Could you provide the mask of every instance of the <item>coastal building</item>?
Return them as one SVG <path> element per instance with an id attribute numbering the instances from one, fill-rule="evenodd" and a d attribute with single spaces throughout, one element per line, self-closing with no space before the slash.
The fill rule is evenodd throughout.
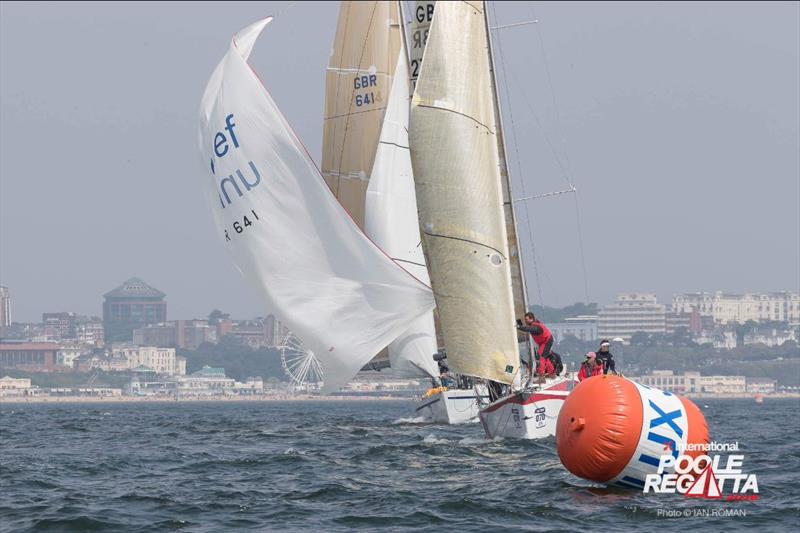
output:
<path id="1" fill-rule="evenodd" d="M 105 336 L 107 341 L 128 341 L 132 339 L 132 333 L 134 329 L 151 324 L 165 323 L 167 316 L 167 306 L 164 293 L 152 287 L 138 278 L 130 278 L 118 287 L 104 295 L 103 314 L 103 321 L 105 329 Z"/>
<path id="2" fill-rule="evenodd" d="M 86 345 L 79 343 L 64 342 L 59 344 L 59 348 L 57 354 L 57 365 L 70 369 L 74 368 L 76 365 L 76 360 L 80 357 L 91 352 L 91 348 Z"/>
<path id="3" fill-rule="evenodd" d="M 667 312 L 665 315 L 665 333 L 669 335 L 675 334 L 679 330 L 692 331 L 693 326 L 698 327 L 699 321 L 699 313 L 695 312 L 686 313 L 684 312 Z"/>
<path id="4" fill-rule="evenodd" d="M 694 336 L 692 340 L 699 345 L 708 344 L 712 344 L 714 348 L 727 350 L 736 348 L 738 342 L 736 332 L 733 330 L 725 330 L 715 329 L 705 330 Z"/>
<path id="5" fill-rule="evenodd" d="M 703 376 L 698 372 L 686 372 L 681 375 L 677 375 L 668 370 L 654 371 L 651 374 L 637 377 L 629 378 L 643 385 L 657 388 L 666 391 L 680 394 L 685 393 L 728 394 L 742 394 L 746 392 L 746 378 L 742 376 Z"/>
<path id="6" fill-rule="evenodd" d="M 689 293 L 674 296 L 672 306 L 674 312 L 690 312 L 694 310 L 703 315 L 711 315 L 716 324 L 743 323 L 752 320 L 757 322 L 766 321 L 776 321 L 787 322 L 791 327 L 800 325 L 800 294 L 787 291 L 767 293 L 756 293 L 734 294 L 717 291 L 713 293 L 705 292 Z"/>
<path id="7" fill-rule="evenodd" d="M 181 375 L 181 369 L 185 374 L 185 359 L 181 358 L 184 361 L 182 369 L 174 348 L 166 348 L 150 346 L 136 346 L 134 347 L 124 347 L 120 349 L 114 349 L 112 353 L 117 358 L 127 360 L 126 369 L 133 369 L 142 366 L 152 369 L 158 374 Z"/>
<path id="8" fill-rule="evenodd" d="M 57 353 L 60 345 L 53 343 L 31 342 L 0 342 L 0 367 L 17 369 L 40 372 L 57 370 Z"/>
<path id="9" fill-rule="evenodd" d="M 42 325 L 44 329 L 44 333 L 49 340 L 56 341 L 64 339 L 74 339 L 76 335 L 76 321 L 77 317 L 74 312 L 50 312 L 42 314 Z"/>
<path id="10" fill-rule="evenodd" d="M 614 303 L 603 307 L 598 314 L 597 335 L 602 338 L 611 338 L 620 337 L 628 342 L 634 333 L 641 332 L 649 334 L 664 334 L 666 330 L 666 306 L 657 303 L 656 296 L 652 294 L 634 293 L 618 294 Z"/>
<path id="11" fill-rule="evenodd" d="M 180 394 L 201 395 L 221 395 L 233 393 L 235 382 L 233 378 L 226 377 L 224 368 L 215 368 L 208 366 L 204 366 L 203 368 L 189 375 L 177 378 L 177 389 Z"/>
<path id="12" fill-rule="evenodd" d="M 134 329 L 133 334 L 133 344 L 150 346 L 169 347 L 194 350 L 204 343 L 217 343 L 216 328 L 209 325 L 207 320 L 178 320 Z"/>
<path id="13" fill-rule="evenodd" d="M 598 317 L 595 315 L 580 315 L 580 316 L 568 318 L 561 322 L 548 325 L 548 328 L 554 336 L 554 342 L 558 343 L 567 336 L 572 336 L 583 341 L 593 341 L 598 339 L 597 328 Z"/>
<path id="14" fill-rule="evenodd" d="M 32 390 L 31 378 L 14 378 L 9 376 L 5 376 L 0 379 L 0 397 L 17 396 L 25 396 L 30 394 Z"/>
<path id="15" fill-rule="evenodd" d="M 87 371 L 93 369 L 99 369 L 110 372 L 122 372 L 131 371 L 140 368 L 145 368 L 157 374 L 179 376 L 186 374 L 186 358 L 176 356 L 175 348 L 169 348 L 134 346 L 127 344 L 112 346 L 111 354 L 84 354 L 75 360 L 76 367 L 81 371 Z"/>
<path id="16" fill-rule="evenodd" d="M 8 327 L 11 323 L 11 296 L 8 287 L 4 286 L 0 286 L 0 327 Z"/>
<path id="17" fill-rule="evenodd" d="M 105 339 L 103 323 L 101 319 L 97 317 L 88 317 L 82 316 L 77 319 L 75 327 L 75 337 L 79 342 L 96 347 L 103 347 Z"/>
<path id="18" fill-rule="evenodd" d="M 769 378 L 752 378 L 748 377 L 746 380 L 746 388 L 748 393 L 759 394 L 774 394 L 777 389 L 777 381 Z"/>
<path id="19" fill-rule="evenodd" d="M 274 346 L 274 339 L 268 334 L 264 321 L 242 321 L 235 325 L 228 335 L 234 338 L 242 344 L 254 349 L 258 349 L 264 347 Z"/>
<path id="20" fill-rule="evenodd" d="M 770 347 L 783 345 L 786 341 L 797 341 L 796 335 L 794 330 L 790 330 L 773 328 L 755 328 L 743 336 L 744 345 L 762 344 Z"/>

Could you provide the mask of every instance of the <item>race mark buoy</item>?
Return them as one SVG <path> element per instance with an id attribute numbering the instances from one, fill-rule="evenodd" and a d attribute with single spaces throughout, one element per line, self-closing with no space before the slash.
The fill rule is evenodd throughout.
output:
<path id="1" fill-rule="evenodd" d="M 561 461 L 570 472 L 582 478 L 607 484 L 642 489 L 647 474 L 657 473 L 660 457 L 669 453 L 677 458 L 679 454 L 697 457 L 705 453 L 700 449 L 692 450 L 687 444 L 703 444 L 709 442 L 708 428 L 704 416 L 695 404 L 687 399 L 668 392 L 644 386 L 619 376 L 603 375 L 584 380 L 567 397 L 558 417 L 556 431 L 557 450 Z"/>

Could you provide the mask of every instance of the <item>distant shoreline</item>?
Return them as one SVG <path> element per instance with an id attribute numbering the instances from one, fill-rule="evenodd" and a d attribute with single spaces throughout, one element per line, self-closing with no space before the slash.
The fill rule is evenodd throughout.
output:
<path id="1" fill-rule="evenodd" d="M 148 396 L 42 396 L 20 397 L 0 397 L 0 404 L 80 403 L 164 403 L 209 402 L 282 402 L 299 401 L 414 401 L 416 397 L 336 395 L 327 396 L 289 395 L 259 395 L 255 396 L 184 396 L 180 397 Z M 749 399 L 754 400 L 755 395 L 750 393 L 729 394 L 725 395 L 696 393 L 681 395 L 688 398 L 696 400 L 707 399 Z M 800 393 L 782 393 L 784 394 L 762 395 L 765 401 L 785 399 L 800 399 Z"/>
<path id="2" fill-rule="evenodd" d="M 378 396 L 297 396 L 282 395 L 280 396 L 189 396 L 174 398 L 159 396 L 44 396 L 18 397 L 0 397 L 0 404 L 65 403 L 171 403 L 194 402 L 275 402 L 298 401 L 413 401 L 414 397 Z"/>

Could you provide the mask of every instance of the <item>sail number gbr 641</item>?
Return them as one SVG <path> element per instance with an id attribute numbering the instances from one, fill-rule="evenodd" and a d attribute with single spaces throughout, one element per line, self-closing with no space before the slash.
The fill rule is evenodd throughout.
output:
<path id="1" fill-rule="evenodd" d="M 260 218 L 255 210 L 250 210 L 250 213 L 245 215 L 239 220 L 236 220 L 229 226 L 233 233 L 240 234 L 252 227 L 255 223 L 260 222 Z M 231 235 L 229 232 L 229 227 L 224 230 L 226 242 L 231 241 Z"/>

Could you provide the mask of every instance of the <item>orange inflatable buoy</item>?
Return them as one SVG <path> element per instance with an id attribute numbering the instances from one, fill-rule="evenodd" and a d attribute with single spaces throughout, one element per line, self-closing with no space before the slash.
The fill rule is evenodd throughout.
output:
<path id="1" fill-rule="evenodd" d="M 619 376 L 604 375 L 592 377 L 583 381 L 570 393 L 560 411 L 556 429 L 557 450 L 561 461 L 568 470 L 579 477 L 603 483 L 643 489 L 647 474 L 656 473 L 661 456 L 669 453 L 677 458 L 679 454 L 698 456 L 704 453 L 700 450 L 687 450 L 687 444 L 709 443 L 708 429 L 703 415 L 694 403 L 671 393 L 644 386 Z"/>

